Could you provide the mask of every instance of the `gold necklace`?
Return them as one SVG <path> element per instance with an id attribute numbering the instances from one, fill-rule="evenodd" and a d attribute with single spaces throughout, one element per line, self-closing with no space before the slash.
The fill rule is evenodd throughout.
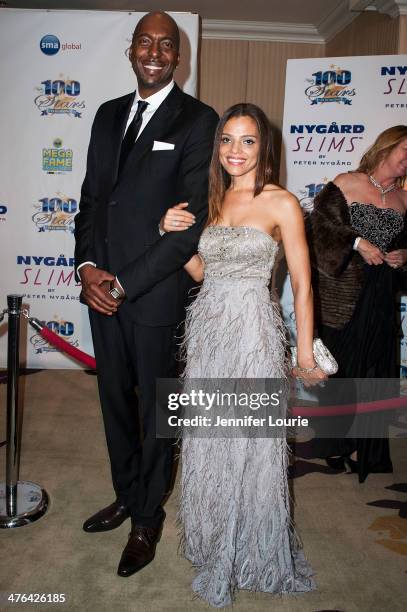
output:
<path id="1" fill-rule="evenodd" d="M 381 201 L 384 206 L 386 202 L 387 201 L 385 197 L 387 193 L 393 192 L 397 190 L 398 186 L 396 182 L 393 183 L 385 189 L 372 175 L 368 175 L 369 180 L 374 187 L 379 190 L 381 197 Z"/>

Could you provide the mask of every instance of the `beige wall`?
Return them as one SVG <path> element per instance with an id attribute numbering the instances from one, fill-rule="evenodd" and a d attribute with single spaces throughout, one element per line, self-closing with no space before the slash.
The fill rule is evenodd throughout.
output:
<path id="1" fill-rule="evenodd" d="M 407 53 L 407 16 L 400 16 L 398 22 L 398 53 Z"/>
<path id="2" fill-rule="evenodd" d="M 249 101 L 257 104 L 265 110 L 271 120 L 279 125 L 282 119 L 286 64 L 287 59 L 324 56 L 324 45 L 320 44 L 286 43 L 270 42 L 238 41 L 203 39 L 201 49 L 200 92 L 200 99 L 214 107 L 220 113 L 232 104 L 244 101 Z"/>
<path id="3" fill-rule="evenodd" d="M 370 55 L 393 54 L 398 53 L 398 39 L 399 19 L 394 19 L 386 15 L 372 11 L 367 11 L 358 16 L 355 20 L 326 45 L 326 56 Z"/>
<path id="4" fill-rule="evenodd" d="M 322 57 L 356 55 L 373 55 L 407 53 L 407 16 L 396 19 L 373 11 L 363 13 L 333 39 L 326 44 L 266 42 L 202 39 L 200 65 L 200 98 L 212 106 L 220 113 L 230 105 L 239 101 L 250 101 L 261 105 L 275 125 L 281 125 L 286 63 L 287 59 L 314 57 Z"/>
<path id="5" fill-rule="evenodd" d="M 275 128 L 276 140 L 276 151 L 280 148 L 280 133 L 283 117 L 285 75 L 287 59 L 318 57 L 407 53 L 407 16 L 394 19 L 380 13 L 368 11 L 361 14 L 348 26 L 327 44 L 264 42 L 227 40 L 203 39 L 201 46 L 200 69 L 200 99 L 214 107 L 220 114 L 229 106 L 240 101 L 249 101 L 259 105 L 266 112 Z"/>
<path id="6" fill-rule="evenodd" d="M 285 76 L 287 59 L 324 56 L 324 45 L 316 44 L 240 41 L 203 39 L 201 50 L 200 83 L 200 99 L 214 107 L 220 115 L 230 105 L 245 101 L 257 104 L 266 112 L 274 127 L 275 171 L 278 173 L 284 100 Z"/>

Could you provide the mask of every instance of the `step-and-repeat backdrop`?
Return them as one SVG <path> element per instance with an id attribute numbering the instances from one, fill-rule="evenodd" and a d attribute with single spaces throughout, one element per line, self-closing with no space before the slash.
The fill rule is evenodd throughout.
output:
<path id="1" fill-rule="evenodd" d="M 388 127 L 407 123 L 407 55 L 386 55 L 385 56 L 320 58 L 288 60 L 287 65 L 283 133 L 283 152 L 280 178 L 283 185 L 296 195 L 305 210 L 311 210 L 315 196 L 327 182 L 340 173 L 356 169 L 364 152 L 374 141 L 378 134 Z M 282 302 L 285 321 L 294 339 L 295 325 L 290 280 L 284 281 L 285 275 L 284 267 L 280 266 L 276 284 L 282 291 Z M 401 358 L 402 370 L 407 367 L 407 318 L 404 330 L 405 336 L 401 345 Z M 401 320 L 407 310 L 407 296 L 401 298 Z"/>
<path id="2" fill-rule="evenodd" d="M 78 302 L 80 289 L 74 279 L 74 217 L 78 208 L 81 184 L 84 177 L 87 149 L 92 121 L 98 106 L 106 100 L 120 96 L 133 90 L 136 82 L 127 54 L 134 28 L 143 13 L 131 12 L 47 11 L 0 9 L 0 78 L 2 85 L 0 104 L 1 137 L 0 142 L 1 169 L 0 192 L 0 244 L 2 267 L 0 278 L 0 311 L 6 307 L 6 294 L 21 293 L 31 315 L 37 317 L 70 343 L 93 355 L 86 308 Z M 172 13 L 181 30 L 181 62 L 175 74 L 178 84 L 188 93 L 196 96 L 199 16 L 186 13 Z M 71 368 L 80 366 L 48 345 L 30 326 L 27 331 L 27 345 L 22 347 L 23 358 L 29 368 Z M 4 323 L 0 328 L 0 367 L 5 366 L 7 335 Z"/>

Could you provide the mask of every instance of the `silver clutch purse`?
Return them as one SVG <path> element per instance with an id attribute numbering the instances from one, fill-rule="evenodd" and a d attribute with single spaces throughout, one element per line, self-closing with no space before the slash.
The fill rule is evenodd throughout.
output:
<path id="1" fill-rule="evenodd" d="M 338 370 L 338 364 L 335 359 L 331 353 L 324 344 L 320 338 L 315 338 L 313 341 L 313 352 L 314 358 L 316 363 L 319 367 L 325 374 L 330 375 L 335 374 Z M 292 366 L 295 367 L 297 366 L 297 347 L 291 347 Z"/>

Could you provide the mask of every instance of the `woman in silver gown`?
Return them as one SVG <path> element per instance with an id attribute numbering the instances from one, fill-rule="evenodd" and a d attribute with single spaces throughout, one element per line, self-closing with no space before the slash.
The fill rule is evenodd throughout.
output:
<path id="1" fill-rule="evenodd" d="M 203 281 L 200 292 L 188 310 L 185 328 L 186 378 L 282 378 L 288 375 L 283 328 L 278 308 L 270 296 L 269 283 L 280 240 L 284 245 L 294 293 L 298 338 L 298 366 L 293 373 L 312 383 L 326 377 L 315 363 L 312 351 L 313 316 L 310 268 L 301 210 L 296 198 L 272 182 L 271 135 L 267 118 L 259 108 L 250 104 L 238 104 L 227 110 L 221 119 L 216 133 L 209 182 L 209 219 L 199 243 L 199 252 L 184 266 L 195 281 Z M 302 554 L 290 517 L 290 502 L 287 481 L 287 447 L 285 438 L 197 438 L 185 436 L 182 445 L 182 490 L 179 516 L 182 527 L 183 551 L 197 570 L 192 589 L 212 606 L 222 607 L 231 603 L 236 589 L 278 593 L 309 591 L 315 588 L 310 567 Z M 194 219 L 183 203 L 169 209 L 161 223 L 164 231 L 187 231 Z"/>

